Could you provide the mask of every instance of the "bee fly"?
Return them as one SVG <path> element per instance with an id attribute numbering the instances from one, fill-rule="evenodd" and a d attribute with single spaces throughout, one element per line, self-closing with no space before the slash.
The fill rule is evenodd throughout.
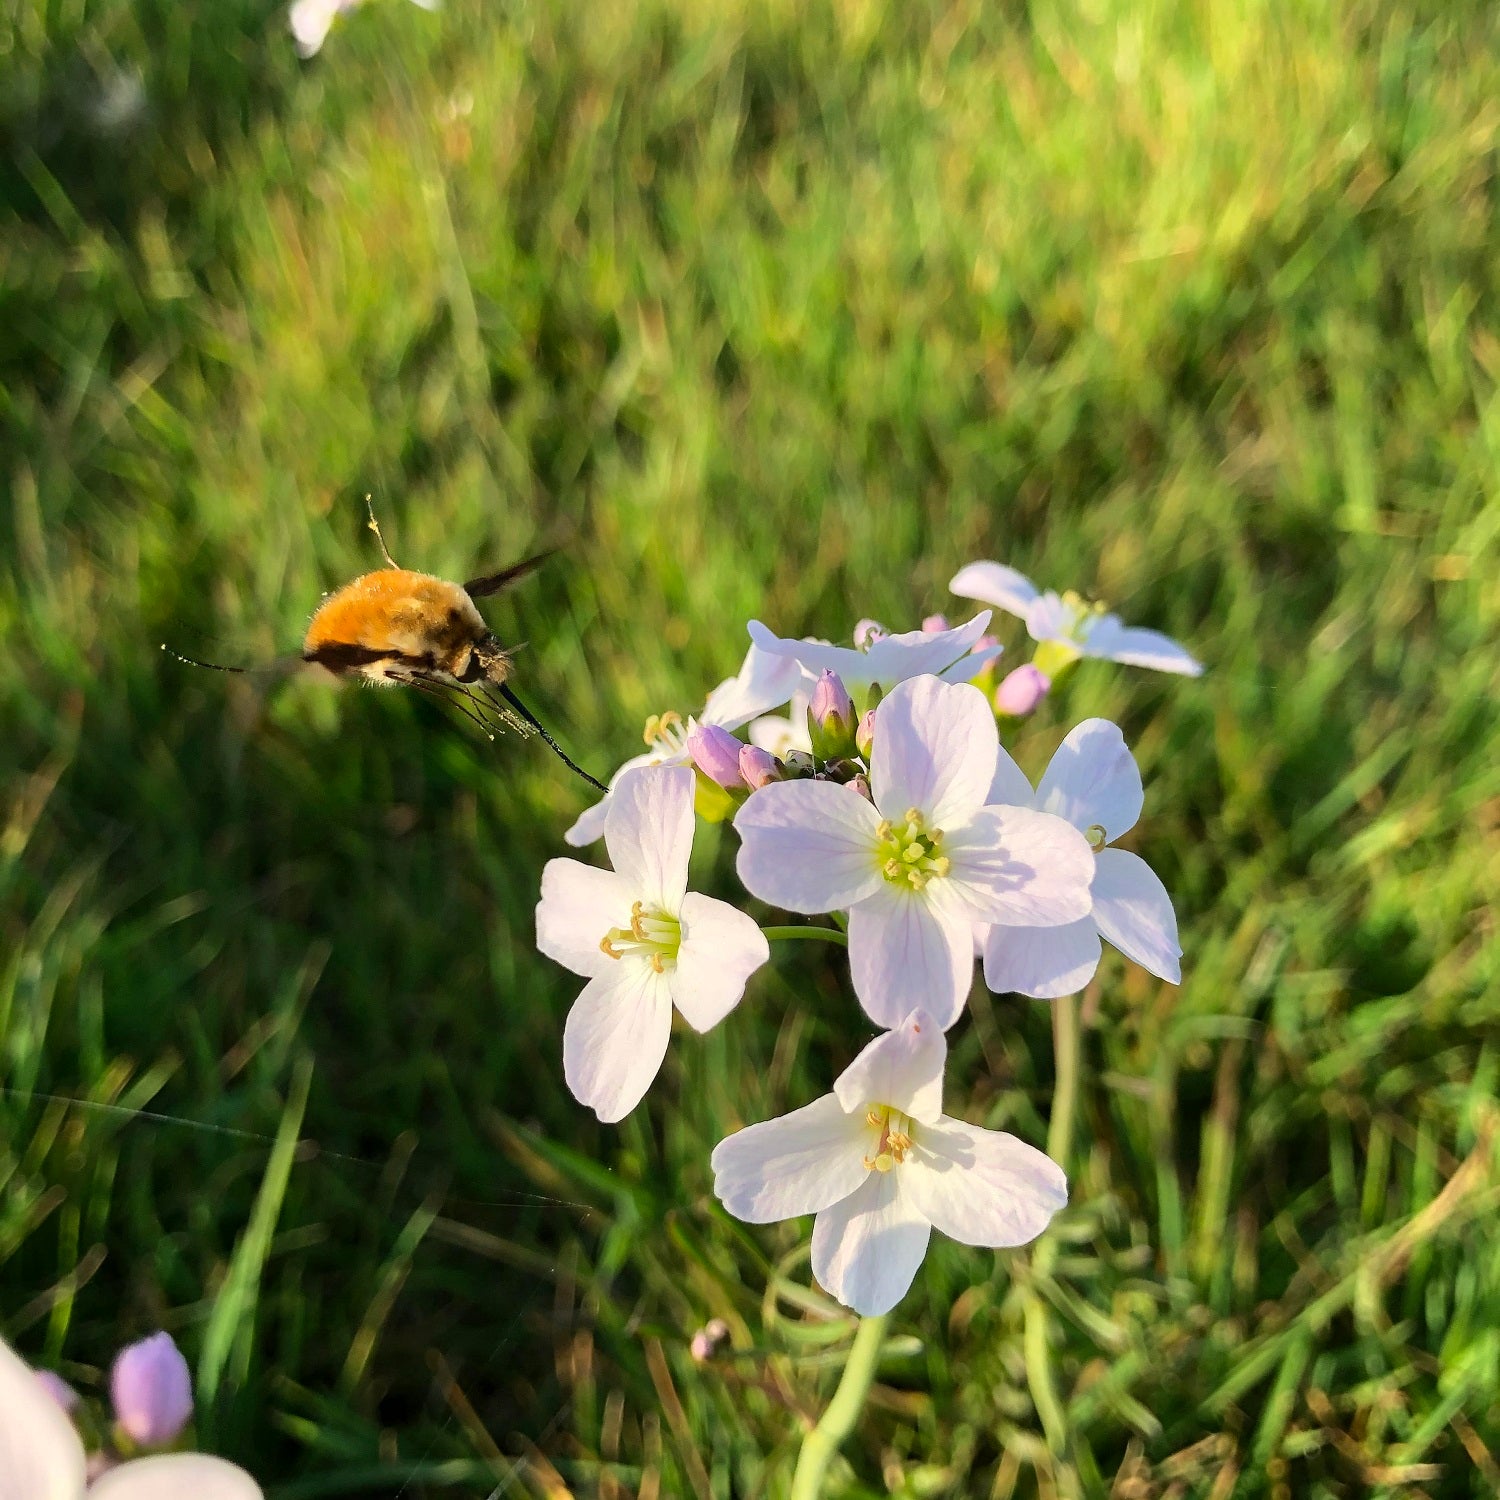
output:
<path id="1" fill-rule="evenodd" d="M 551 553 L 543 552 L 500 572 L 460 584 L 401 568 L 390 555 L 371 508 L 369 523 L 388 566 L 357 578 L 326 597 L 310 619 L 299 661 L 321 667 L 339 677 L 353 677 L 378 685 L 409 685 L 449 703 L 476 723 L 491 739 L 507 724 L 526 738 L 535 732 L 571 770 L 602 792 L 608 789 L 575 763 L 508 686 L 513 656 L 497 640 L 478 612 L 473 599 L 495 594 L 536 569 Z M 185 664 L 238 674 L 251 670 L 201 661 L 170 652 Z"/>

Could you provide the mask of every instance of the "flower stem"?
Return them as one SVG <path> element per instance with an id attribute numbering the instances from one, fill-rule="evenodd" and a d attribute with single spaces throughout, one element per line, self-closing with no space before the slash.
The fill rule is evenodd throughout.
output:
<path id="1" fill-rule="evenodd" d="M 863 1408 L 876 1371 L 879 1356 L 890 1314 L 862 1318 L 849 1351 L 837 1389 L 821 1419 L 803 1441 L 791 1486 L 790 1500 L 821 1500 L 826 1472 L 840 1446 L 853 1429 Z"/>
<path id="2" fill-rule="evenodd" d="M 768 926 L 761 929 L 768 940 L 823 940 L 847 947 L 847 935 L 842 931 L 834 928 L 811 926 L 789 926 Z"/>

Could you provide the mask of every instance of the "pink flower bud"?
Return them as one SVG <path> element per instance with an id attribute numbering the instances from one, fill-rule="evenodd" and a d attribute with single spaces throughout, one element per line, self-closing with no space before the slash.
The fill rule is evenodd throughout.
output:
<path id="1" fill-rule="evenodd" d="M 866 711 L 861 718 L 856 730 L 856 746 L 861 756 L 868 762 L 872 750 L 875 724 L 875 712 L 873 708 Z"/>
<path id="2" fill-rule="evenodd" d="M 979 637 L 971 648 L 969 654 L 979 654 L 1000 645 L 999 637 L 989 634 L 984 634 Z"/>
<path id="3" fill-rule="evenodd" d="M 1024 718 L 1033 713 L 1050 691 L 1051 680 L 1034 665 L 1028 663 L 1013 670 L 1002 680 L 995 692 L 994 703 L 997 712 L 1005 717 Z"/>
<path id="4" fill-rule="evenodd" d="M 857 649 L 864 651 L 876 642 L 887 637 L 890 633 L 880 622 L 868 618 L 860 620 L 856 625 L 853 634 L 853 643 Z"/>
<path id="5" fill-rule="evenodd" d="M 867 779 L 863 774 L 854 776 L 847 784 L 854 791 L 868 801 L 873 802 L 873 796 Z"/>
<path id="6" fill-rule="evenodd" d="M 854 708 L 851 697 L 839 676 L 830 670 L 825 670 L 820 676 L 812 692 L 809 711 L 815 721 L 826 726 L 830 717 L 836 716 L 851 724 L 854 717 Z"/>
<path id="7" fill-rule="evenodd" d="M 786 769 L 782 762 L 768 752 L 754 745 L 745 745 L 740 748 L 738 763 L 739 771 L 744 783 L 752 789 L 758 789 L 771 783 L 785 779 Z"/>
<path id="8" fill-rule="evenodd" d="M 46 1393 L 64 1412 L 70 1413 L 78 1406 L 80 1398 L 70 1385 L 52 1371 L 44 1370 L 35 1370 L 34 1375 Z"/>
<path id="9" fill-rule="evenodd" d="M 710 780 L 727 790 L 743 790 L 746 784 L 740 772 L 739 760 L 743 745 L 736 737 L 718 725 L 703 724 L 696 727 L 687 737 L 686 748 L 698 770 Z"/>
<path id="10" fill-rule="evenodd" d="M 111 1375 L 111 1394 L 118 1425 L 133 1442 L 143 1447 L 162 1447 L 175 1441 L 192 1417 L 193 1405 L 190 1373 L 186 1362 L 169 1334 L 161 1332 L 125 1348 L 117 1357 Z"/>
<path id="11" fill-rule="evenodd" d="M 921 628 L 924 633 L 938 633 L 948 630 L 950 626 L 946 616 L 940 613 L 926 616 L 922 621 Z"/>

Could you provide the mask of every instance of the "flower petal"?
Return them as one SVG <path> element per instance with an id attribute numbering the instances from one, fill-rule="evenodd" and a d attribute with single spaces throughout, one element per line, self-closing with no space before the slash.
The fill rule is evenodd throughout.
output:
<path id="1" fill-rule="evenodd" d="M 695 1031 L 703 1032 L 717 1024 L 740 1000 L 749 976 L 769 959 L 769 943 L 754 919 L 727 903 L 696 893 L 687 893 L 681 907 L 682 938 L 675 971 L 668 976 L 672 1000 Z"/>
<path id="2" fill-rule="evenodd" d="M 1077 609 L 1067 603 L 1054 591 L 1049 591 L 1034 599 L 1024 613 L 1028 634 L 1036 641 L 1071 641 L 1073 628 L 1079 618 Z"/>
<path id="3" fill-rule="evenodd" d="M 565 1023 L 563 1050 L 565 1079 L 572 1094 L 609 1124 L 623 1118 L 640 1102 L 660 1068 L 670 1036 L 672 1005 L 666 978 L 642 958 L 628 957 L 612 962 L 614 972 L 591 979 L 572 1007 Z"/>
<path id="4" fill-rule="evenodd" d="M 987 929 L 984 946 L 984 974 L 986 986 L 995 993 L 1016 993 L 1039 999 L 1054 999 L 1079 992 L 1094 975 L 1103 949 L 1093 915 L 1075 922 L 1049 927 L 1026 927 L 995 924 Z"/>
<path id="5" fill-rule="evenodd" d="M 944 837 L 943 852 L 951 861 L 950 878 L 944 883 L 976 922 L 1007 922 L 1015 925 L 1054 926 L 1084 918 L 1092 907 L 1090 888 L 1096 861 L 1086 838 L 1064 818 L 1013 805 L 982 808 L 967 825 Z"/>
<path id="6" fill-rule="evenodd" d="M 751 794 L 733 821 L 743 843 L 736 862 L 739 878 L 753 896 L 783 909 L 809 914 L 847 908 L 868 897 L 884 882 L 875 861 L 879 815 L 865 798 L 847 787 L 830 782 L 796 781 L 770 784 Z"/>
<path id="7" fill-rule="evenodd" d="M 88 1500 L 264 1500 L 261 1488 L 244 1470 L 221 1459 L 203 1454 L 188 1453 L 155 1456 L 134 1460 L 110 1470 L 88 1487 Z"/>
<path id="8" fill-rule="evenodd" d="M 873 1104 L 889 1105 L 921 1122 L 935 1122 L 942 1114 L 942 1085 L 947 1049 L 943 1031 L 925 1010 L 915 1009 L 895 1028 L 870 1042 L 838 1077 L 833 1088 L 842 1108 L 854 1115 Z"/>
<path id="9" fill-rule="evenodd" d="M 1004 647 L 996 643 L 973 650 L 936 674 L 943 681 L 953 683 L 970 683 L 1003 654 Z"/>
<path id="10" fill-rule="evenodd" d="M 564 834 L 564 839 L 571 847 L 584 847 L 603 837 L 608 813 L 613 800 L 613 789 L 625 772 L 643 766 L 662 764 L 686 764 L 686 750 L 674 760 L 664 759 L 662 755 L 654 751 L 633 757 L 620 766 L 610 780 L 611 789 L 601 800 L 585 810 Z"/>
<path id="11" fill-rule="evenodd" d="M 578 974 L 589 977 L 603 972 L 615 962 L 600 950 L 600 943 L 612 927 L 629 927 L 634 892 L 617 872 L 589 866 L 570 859 L 551 859 L 543 869 L 540 900 L 536 910 L 537 950 Z"/>
<path id="12" fill-rule="evenodd" d="M 888 689 L 907 678 L 939 672 L 969 653 L 989 623 L 990 611 L 983 611 L 965 624 L 941 632 L 912 631 L 881 637 L 867 651 L 833 645 L 822 641 L 779 638 L 759 621 L 750 621 L 748 628 L 753 642 L 764 651 L 793 658 L 813 677 L 827 669 L 838 674 L 852 693 L 877 681 Z"/>
<path id="13" fill-rule="evenodd" d="M 1034 792 L 1031 782 L 1002 744 L 999 748 L 995 773 L 986 800 L 986 804 L 1033 807 Z"/>
<path id="14" fill-rule="evenodd" d="M 747 1127 L 722 1140 L 712 1152 L 711 1165 L 715 1173 L 714 1191 L 730 1214 L 749 1223 L 767 1223 L 818 1212 L 854 1192 L 868 1175 L 862 1161 L 872 1134 L 861 1117 L 847 1114 L 832 1093 L 785 1115 Z"/>
<path id="15" fill-rule="evenodd" d="M 928 676 L 911 679 L 895 687 L 877 707 L 869 777 L 872 795 L 883 816 L 898 820 L 909 807 L 921 810 L 930 828 L 947 829 L 962 823 L 984 803 L 995 774 L 999 735 L 992 713 L 982 693 L 971 686 L 948 684 Z"/>
<path id="16" fill-rule="evenodd" d="M 1150 629 L 1125 627 L 1116 615 L 1110 614 L 1098 618 L 1086 631 L 1082 649 L 1085 656 L 1145 667 L 1176 674 L 1196 677 L 1202 674 L 1203 666 L 1187 649 L 1165 634 Z"/>
<path id="17" fill-rule="evenodd" d="M 1106 849 L 1099 853 L 1093 887 L 1093 917 L 1102 936 L 1120 951 L 1158 977 L 1177 985 L 1181 978 L 1177 922 L 1169 894 L 1161 881 L 1139 856 L 1124 850 Z"/>
<path id="18" fill-rule="evenodd" d="M 969 991 L 973 969 L 972 922 L 944 888 L 951 882 L 933 880 L 920 891 L 881 880 L 877 892 L 850 910 L 848 931 L 851 972 L 856 993 L 867 1014 L 881 1027 L 897 1027 L 917 1003 L 926 1008 L 944 1031 L 959 1018 Z"/>
<path id="19" fill-rule="evenodd" d="M 1104 719 L 1094 718 L 1082 721 L 1069 732 L 1052 757 L 1036 793 L 1035 807 L 1064 818 L 1082 831 L 1095 824 L 1104 828 L 1107 842 L 1113 842 L 1135 825 L 1143 807 L 1143 788 L 1139 771 L 1118 726 Z"/>
<path id="20" fill-rule="evenodd" d="M 605 841 L 611 862 L 637 898 L 675 915 L 685 894 L 694 827 L 694 772 L 686 767 L 656 767 L 635 769 L 622 775 L 615 787 L 605 829 Z"/>
<path id="21" fill-rule="evenodd" d="M 902 1189 L 903 1167 L 889 1172 L 869 1171 L 863 1184 L 853 1193 L 817 1214 L 812 1241 L 812 1267 L 815 1278 L 836 1299 L 865 1317 L 887 1313 L 906 1294 L 925 1255 L 931 1227 Z"/>
<path id="22" fill-rule="evenodd" d="M 85 1482 L 85 1457 L 83 1447 L 69 1418 L 48 1393 L 31 1368 L 0 1339 L 0 1496 L 5 1500 L 81 1500 Z"/>
<path id="23" fill-rule="evenodd" d="M 937 1124 L 913 1132 L 914 1151 L 898 1170 L 904 1177 L 903 1188 L 917 1210 L 944 1234 L 964 1244 L 993 1247 L 1019 1246 L 1036 1238 L 1067 1201 L 1067 1181 L 1062 1169 L 1042 1152 L 1007 1133 L 987 1130 L 945 1116 Z"/>
<path id="24" fill-rule="evenodd" d="M 991 561 L 980 561 L 965 565 L 949 583 L 950 592 L 992 605 L 1010 614 L 1024 619 L 1031 602 L 1038 597 L 1038 591 L 1033 583 L 1016 569 Z"/>
<path id="25" fill-rule="evenodd" d="M 752 643 L 736 677 L 725 680 L 710 693 L 699 718 L 701 722 L 733 730 L 785 704 L 803 683 L 805 674 L 795 658 L 768 651 Z"/>

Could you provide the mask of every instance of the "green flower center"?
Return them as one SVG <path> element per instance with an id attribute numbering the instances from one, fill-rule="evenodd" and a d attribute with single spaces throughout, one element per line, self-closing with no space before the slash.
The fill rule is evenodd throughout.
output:
<path id="1" fill-rule="evenodd" d="M 675 967 L 681 942 L 681 921 L 658 907 L 647 907 L 639 900 L 632 905 L 631 923 L 628 928 L 611 928 L 598 945 L 606 955 L 617 960 L 628 956 L 646 958 L 658 974 Z"/>
<path id="2" fill-rule="evenodd" d="M 913 1147 L 914 1123 L 911 1118 L 887 1105 L 869 1107 L 864 1122 L 876 1132 L 875 1150 L 862 1158 L 866 1171 L 888 1172 L 903 1162 Z"/>
<path id="3" fill-rule="evenodd" d="M 1088 826 L 1084 831 L 1085 836 L 1091 848 L 1096 854 L 1105 847 L 1108 840 L 1107 831 L 1103 825 L 1095 823 Z"/>
<path id="4" fill-rule="evenodd" d="M 1066 591 L 1062 596 L 1062 601 L 1070 614 L 1064 629 L 1068 638 L 1080 646 L 1085 642 L 1095 621 L 1107 611 L 1103 603 L 1089 601 L 1075 591 Z"/>
<path id="5" fill-rule="evenodd" d="M 940 829 L 927 830 L 921 810 L 907 809 L 901 821 L 882 820 L 877 828 L 876 861 L 885 879 L 920 891 L 932 878 L 946 876 L 950 869 L 950 860 L 941 853 L 943 833 Z"/>

